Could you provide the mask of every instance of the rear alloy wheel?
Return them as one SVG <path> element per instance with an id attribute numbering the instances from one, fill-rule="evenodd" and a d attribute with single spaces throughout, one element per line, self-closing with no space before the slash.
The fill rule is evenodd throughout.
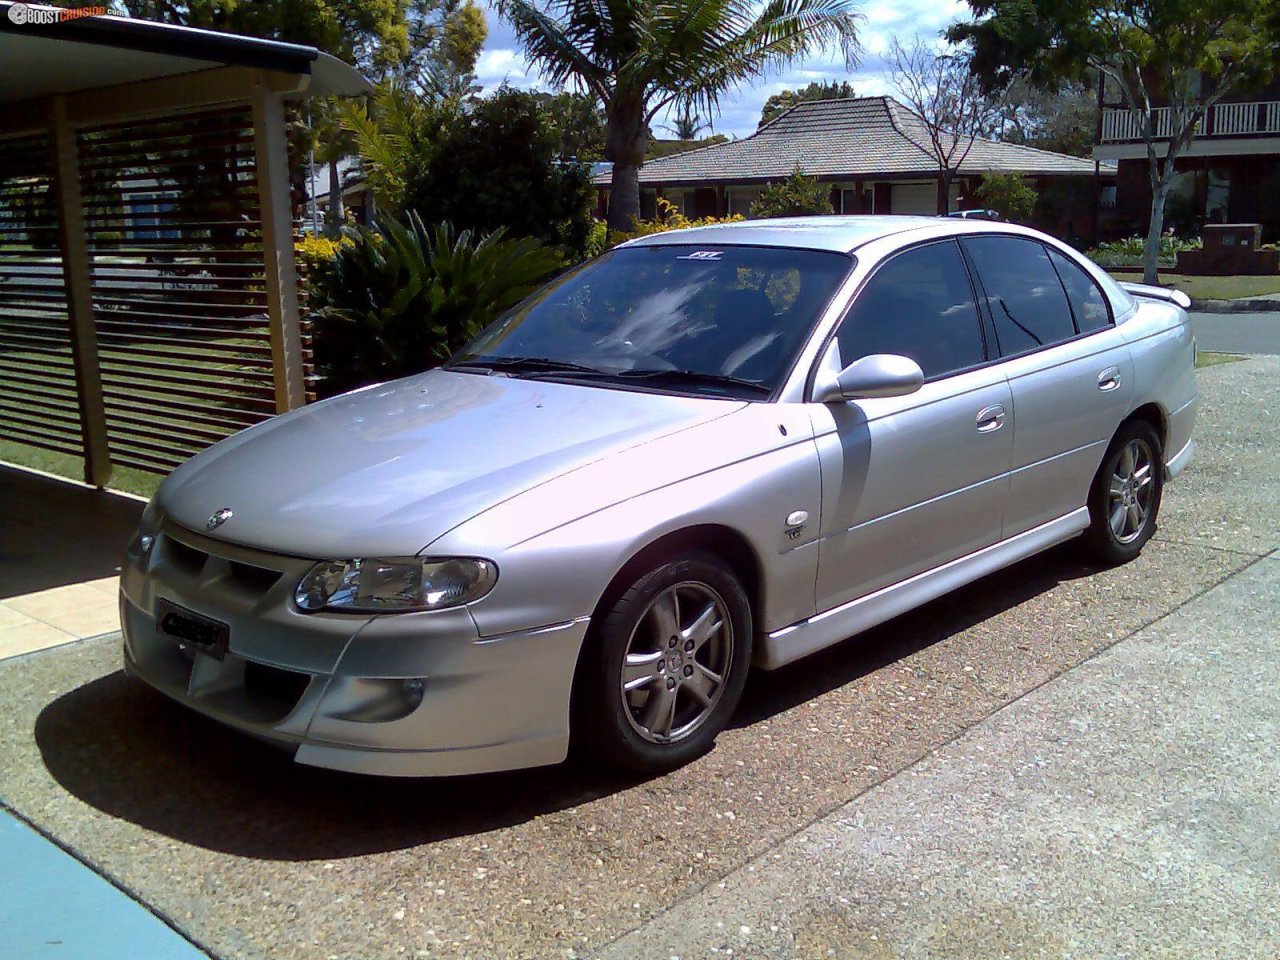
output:
<path id="1" fill-rule="evenodd" d="M 574 737 L 601 761 L 645 772 L 659 772 L 677 767 L 706 751 L 727 722 L 741 694 L 750 658 L 752 625 L 750 606 L 742 586 L 729 568 L 715 558 L 701 555 L 662 564 L 641 578 L 617 600 L 592 632 L 575 685 Z"/>
<path id="2" fill-rule="evenodd" d="M 1084 541 L 1095 558 L 1107 564 L 1124 563 L 1136 558 L 1155 531 L 1156 519 L 1162 496 L 1163 482 L 1162 448 L 1156 431 L 1146 421 L 1135 421 L 1123 426 L 1114 439 L 1095 479 L 1089 501 L 1091 524 Z"/>

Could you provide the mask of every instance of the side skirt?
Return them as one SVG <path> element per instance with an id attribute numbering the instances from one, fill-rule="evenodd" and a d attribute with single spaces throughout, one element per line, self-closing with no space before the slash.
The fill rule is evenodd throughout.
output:
<path id="1" fill-rule="evenodd" d="M 755 664 L 766 669 L 775 669 L 836 643 L 908 611 L 972 581 L 1078 535 L 1089 526 L 1088 507 L 1082 507 L 1066 515 L 975 552 L 876 591 L 764 636 Z"/>

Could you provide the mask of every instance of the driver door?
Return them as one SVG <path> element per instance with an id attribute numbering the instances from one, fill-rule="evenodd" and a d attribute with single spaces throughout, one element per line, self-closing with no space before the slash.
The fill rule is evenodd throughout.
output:
<path id="1" fill-rule="evenodd" d="M 919 391 L 906 396 L 810 405 L 822 472 L 821 542 L 816 597 L 819 612 L 883 588 L 997 542 L 1001 536 L 1003 504 L 1008 490 L 1014 431 L 1011 390 L 998 364 L 990 363 L 972 281 L 954 239 L 913 247 L 888 259 L 863 286 L 842 322 L 831 348 L 840 354 L 827 360 L 840 368 L 870 353 L 902 354 L 919 362 L 927 378 Z"/>

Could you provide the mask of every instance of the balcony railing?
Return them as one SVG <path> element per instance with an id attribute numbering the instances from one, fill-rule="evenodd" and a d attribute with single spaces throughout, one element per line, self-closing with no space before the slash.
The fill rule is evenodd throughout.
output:
<path id="1" fill-rule="evenodd" d="M 1253 102 L 1217 104 L 1210 113 L 1207 124 L 1202 124 L 1196 136 L 1219 137 L 1247 137 L 1280 133 L 1280 101 L 1257 101 Z M 1102 142 L 1140 141 L 1142 137 L 1142 122 L 1140 116 L 1125 109 L 1105 109 L 1102 118 Z M 1156 138 L 1168 138 L 1171 134 L 1171 108 L 1163 107 L 1152 110 Z"/>
<path id="2" fill-rule="evenodd" d="M 1143 126 L 1140 114 L 1124 109 L 1103 110 L 1102 141 L 1117 141 L 1141 140 L 1143 136 Z M 1170 136 L 1170 108 L 1154 108 L 1152 118 L 1156 137 L 1161 138 Z"/>

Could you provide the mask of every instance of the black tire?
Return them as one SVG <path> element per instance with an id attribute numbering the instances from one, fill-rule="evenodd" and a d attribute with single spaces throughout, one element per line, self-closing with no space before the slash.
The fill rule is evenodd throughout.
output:
<path id="1" fill-rule="evenodd" d="M 751 658 L 754 624 L 749 600 L 737 576 L 724 562 L 709 554 L 699 553 L 661 563 L 641 577 L 599 611 L 590 631 L 575 676 L 570 732 L 575 746 L 600 763 L 646 773 L 661 773 L 684 765 L 707 751 L 729 720 L 741 696 Z M 671 613 L 678 608 L 681 628 L 675 644 L 671 644 Z M 669 737 L 662 735 L 668 697 L 670 701 Z M 624 693 L 624 666 L 634 687 Z M 707 677 L 719 677 L 718 686 Z"/>
<path id="2" fill-rule="evenodd" d="M 1092 484 L 1088 501 L 1091 524 L 1081 540 L 1087 555 L 1097 562 L 1107 565 L 1124 564 L 1136 558 L 1155 531 L 1158 511 L 1161 503 L 1164 477 L 1163 451 L 1159 435 L 1146 420 L 1134 420 L 1122 425 L 1114 437 Z M 1143 485 L 1141 473 L 1144 467 L 1150 483 Z M 1132 469 L 1126 456 L 1135 456 Z"/>

